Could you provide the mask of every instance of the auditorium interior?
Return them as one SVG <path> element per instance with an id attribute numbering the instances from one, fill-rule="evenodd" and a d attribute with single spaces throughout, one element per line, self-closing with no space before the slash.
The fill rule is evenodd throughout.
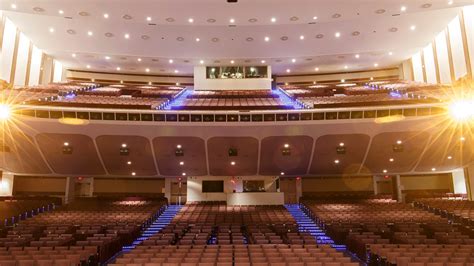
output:
<path id="1" fill-rule="evenodd" d="M 0 0 L 0 266 L 433 266 L 474 266 L 474 0 Z"/>

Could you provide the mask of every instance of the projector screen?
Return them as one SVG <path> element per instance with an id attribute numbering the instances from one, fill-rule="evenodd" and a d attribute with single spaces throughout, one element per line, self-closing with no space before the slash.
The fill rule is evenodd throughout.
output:
<path id="1" fill-rule="evenodd" d="M 224 181 L 220 180 L 221 181 L 202 181 L 202 192 L 205 193 L 220 193 L 224 192 Z"/>

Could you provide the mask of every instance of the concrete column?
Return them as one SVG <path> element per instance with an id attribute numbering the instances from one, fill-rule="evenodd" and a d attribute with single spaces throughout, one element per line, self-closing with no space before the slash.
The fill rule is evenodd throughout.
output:
<path id="1" fill-rule="evenodd" d="M 13 192 L 13 189 L 14 177 L 13 173 L 6 172 L 2 172 L 1 178 L 0 181 L 0 196 L 12 196 Z"/>
<path id="2" fill-rule="evenodd" d="M 172 178 L 165 178 L 165 189 L 164 193 L 166 198 L 168 199 L 168 202 L 171 202 L 171 186 Z"/>
<path id="3" fill-rule="evenodd" d="M 403 202 L 402 191 L 402 187 L 400 179 L 400 175 L 397 175 L 392 177 L 392 191 L 393 199 L 397 200 L 397 202 Z"/>
<path id="4" fill-rule="evenodd" d="M 374 195 L 378 195 L 378 188 L 377 184 L 378 178 L 377 176 L 373 176 L 373 187 Z"/>
<path id="5" fill-rule="evenodd" d="M 456 194 L 466 194 L 467 192 L 466 182 L 464 172 L 465 171 L 461 168 L 462 169 L 457 169 L 452 172 L 453 186 L 455 195 Z"/>
<path id="6" fill-rule="evenodd" d="M 296 199 L 298 204 L 300 201 L 301 196 L 302 198 L 302 184 L 303 182 L 301 177 L 297 177 L 296 180 Z"/>
<path id="7" fill-rule="evenodd" d="M 464 174 L 466 185 L 467 190 L 468 198 L 470 201 L 474 201 L 474 164 L 472 164 L 464 168 Z"/>
<path id="8" fill-rule="evenodd" d="M 65 204 L 68 204 L 74 201 L 75 195 L 75 178 L 71 177 L 67 177 L 66 183 L 65 196 Z"/>

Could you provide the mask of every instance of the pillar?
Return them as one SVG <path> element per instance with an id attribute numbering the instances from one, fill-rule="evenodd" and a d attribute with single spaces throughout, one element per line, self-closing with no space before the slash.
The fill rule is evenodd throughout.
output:
<path id="1" fill-rule="evenodd" d="M 397 175 L 392 177 L 392 198 L 398 202 L 403 202 L 402 191 L 402 187 L 400 179 L 400 175 Z"/>
<path id="2" fill-rule="evenodd" d="M 9 172 L 3 172 L 1 173 L 0 186 L 0 196 L 12 196 L 13 194 L 13 188 L 14 178 L 14 174 Z"/>
<path id="3" fill-rule="evenodd" d="M 373 176 L 373 187 L 374 195 L 378 195 L 378 187 L 377 183 L 379 178 L 378 176 Z"/>
<path id="4" fill-rule="evenodd" d="M 165 178 L 165 189 L 164 194 L 165 196 L 168 200 L 168 202 L 171 202 L 171 188 L 172 178 Z"/>
<path id="5" fill-rule="evenodd" d="M 464 169 L 460 168 L 462 169 L 457 169 L 452 172 L 453 188 L 454 190 L 452 191 L 456 194 L 466 194 L 467 192 L 466 182 L 464 173 Z"/>
<path id="6" fill-rule="evenodd" d="M 302 191 L 302 182 L 303 182 L 301 177 L 297 177 L 296 180 L 296 199 L 298 204 L 300 202 L 300 198 L 301 198 L 303 194 Z"/>
<path id="7" fill-rule="evenodd" d="M 66 183 L 65 196 L 64 203 L 67 204 L 68 204 L 74 201 L 75 195 L 75 178 L 71 177 L 67 177 Z"/>
<path id="8" fill-rule="evenodd" d="M 466 185 L 467 190 L 468 198 L 470 201 L 474 201 L 474 163 L 464 168 L 464 174 Z"/>

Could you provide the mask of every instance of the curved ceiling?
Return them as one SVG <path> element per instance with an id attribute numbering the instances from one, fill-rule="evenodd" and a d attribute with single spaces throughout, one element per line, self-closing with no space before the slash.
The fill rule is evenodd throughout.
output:
<path id="1" fill-rule="evenodd" d="M 90 0 L 27 0 L 13 1 L 7 0 L 0 3 L 0 9 L 7 11 L 6 15 L 40 48 L 58 59 L 68 68 L 86 69 L 87 64 L 94 71 L 115 71 L 118 66 L 122 72 L 145 73 L 148 68 L 150 74 L 192 74 L 194 65 L 199 65 L 202 59 L 204 64 L 230 64 L 231 59 L 238 65 L 261 64 L 270 64 L 275 74 L 284 74 L 288 68 L 293 73 L 314 73 L 316 68 L 321 72 L 351 71 L 373 69 L 376 63 L 379 68 L 391 67 L 398 64 L 429 43 L 458 13 L 461 6 L 474 3 L 472 0 L 457 0 L 451 4 L 446 0 L 366 0 L 362 1 L 342 0 L 241 0 L 236 3 L 228 3 L 224 0 L 163 0 L 159 1 L 143 0 L 94 1 Z"/>

